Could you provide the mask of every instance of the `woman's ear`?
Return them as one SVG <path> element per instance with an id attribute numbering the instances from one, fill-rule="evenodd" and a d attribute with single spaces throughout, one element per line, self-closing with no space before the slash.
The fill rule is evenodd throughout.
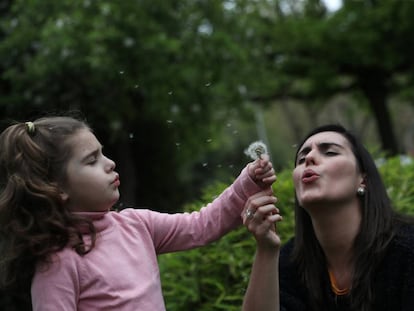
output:
<path id="1" fill-rule="evenodd" d="M 65 202 L 69 199 L 69 196 L 65 191 L 61 190 L 60 191 L 60 195 L 62 202 L 66 203 Z"/>
<path id="2" fill-rule="evenodd" d="M 363 187 L 365 188 L 366 186 L 366 174 L 362 174 L 361 176 L 360 185 L 358 186 Z"/>

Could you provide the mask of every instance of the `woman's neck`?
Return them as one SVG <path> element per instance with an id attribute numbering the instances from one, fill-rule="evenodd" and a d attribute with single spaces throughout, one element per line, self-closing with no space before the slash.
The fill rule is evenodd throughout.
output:
<path id="1" fill-rule="evenodd" d="M 352 204 L 347 206 L 332 206 L 319 209 L 311 215 L 314 231 L 327 259 L 328 267 L 327 267 L 334 276 L 337 281 L 337 286 L 340 288 L 350 287 L 352 281 L 353 269 L 353 249 L 354 241 L 360 229 L 361 217 L 361 211 L 358 204 Z"/>

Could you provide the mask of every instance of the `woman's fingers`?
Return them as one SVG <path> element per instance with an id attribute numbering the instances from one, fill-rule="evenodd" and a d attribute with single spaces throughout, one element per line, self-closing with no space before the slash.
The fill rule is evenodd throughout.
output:
<path id="1" fill-rule="evenodd" d="M 279 213 L 279 209 L 275 205 L 277 199 L 273 195 L 269 195 L 269 191 L 264 191 L 250 197 L 246 203 L 244 211 L 243 222 L 247 228 L 256 238 L 258 245 L 265 247 L 271 247 L 280 246 L 280 239 L 276 232 L 275 224 L 283 219 Z"/>
<path id="2" fill-rule="evenodd" d="M 277 202 L 277 198 L 272 195 L 272 190 L 269 186 L 269 188 L 263 191 L 257 193 L 253 195 L 249 198 L 248 199 L 245 205 L 244 209 L 242 213 L 243 221 L 250 220 L 254 218 L 254 216 L 259 208 L 265 205 L 272 204 L 273 204 L 273 208 L 275 208 L 274 204 Z"/>

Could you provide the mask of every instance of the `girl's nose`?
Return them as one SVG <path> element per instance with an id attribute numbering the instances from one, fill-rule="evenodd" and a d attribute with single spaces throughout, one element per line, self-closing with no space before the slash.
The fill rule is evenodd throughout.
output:
<path id="1" fill-rule="evenodd" d="M 107 163 L 106 168 L 107 166 L 108 171 L 113 171 L 115 169 L 116 165 L 114 161 L 106 157 L 105 156 Z"/>

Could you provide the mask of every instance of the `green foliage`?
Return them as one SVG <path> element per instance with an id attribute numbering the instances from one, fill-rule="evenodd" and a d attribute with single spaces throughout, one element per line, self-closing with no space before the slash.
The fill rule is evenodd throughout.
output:
<path id="1" fill-rule="evenodd" d="M 220 310 L 233 311 L 240 310 L 244 294 L 248 281 L 255 250 L 255 240 L 245 228 L 242 227 L 231 232 L 217 241 L 207 246 L 189 251 L 162 255 L 159 258 L 160 270 L 167 310 L 171 311 L 192 310 L 211 311 Z M 405 158 L 395 157 L 381 162 L 379 168 L 390 195 L 398 211 L 414 214 L 414 162 L 412 158 Z M 277 206 L 283 216 L 283 221 L 277 225 L 277 229 L 284 243 L 293 236 L 294 224 L 294 193 L 291 173 L 291 169 L 286 169 L 278 173 L 278 178 L 273 187 L 278 200 Z M 187 212 L 196 210 L 210 201 L 228 185 L 221 183 L 217 183 L 207 188 L 201 201 L 186 206 Z"/>
<path id="2" fill-rule="evenodd" d="M 255 247 L 253 238 L 243 227 L 231 232 L 218 241 L 207 246 L 189 251 L 162 255 L 159 259 L 164 293 L 166 301 L 167 310 L 240 310 L 241 302 L 248 278 Z M 189 212 L 200 209 L 200 207 L 213 200 L 216 195 L 224 190 L 227 185 L 223 183 L 217 183 L 207 188 L 201 201 L 189 205 L 184 209 Z"/>
<path id="3" fill-rule="evenodd" d="M 198 191 L 197 178 L 208 179 L 208 171 L 199 172 L 192 169 L 203 154 L 220 150 L 221 133 L 231 117 L 243 110 L 243 97 L 237 88 L 246 75 L 248 49 L 240 48 L 243 36 L 239 20 L 241 12 L 223 10 L 223 1 L 170 1 L 148 0 L 135 1 L 31 0 L 17 0 L 5 5 L 0 23 L 0 84 L 0 114 L 3 119 L 26 120 L 48 113 L 65 111 L 69 109 L 81 110 L 97 134 L 109 156 L 116 161 L 125 181 L 121 187 L 127 204 L 146 206 L 160 210 L 178 210 L 182 202 Z M 156 163 L 157 168 L 136 169 L 131 159 L 137 163 Z M 167 193 L 168 203 L 160 199 L 159 192 Z"/>
<path id="4" fill-rule="evenodd" d="M 161 255 L 159 259 L 161 275 L 166 306 L 168 311 L 181 310 L 200 310 L 204 311 L 219 310 L 233 311 L 240 310 L 240 308 L 249 277 L 252 262 L 254 257 L 255 247 L 255 240 L 245 228 L 241 227 L 229 233 L 219 240 L 207 246 L 189 251 Z M 285 242 L 293 235 L 293 188 L 290 170 L 284 170 L 278 174 L 278 180 L 274 185 L 274 190 L 279 200 L 277 204 L 284 219 L 278 226 L 277 230 Z M 206 189 L 200 202 L 193 203 L 186 206 L 185 210 L 189 212 L 196 210 L 211 201 L 229 185 L 224 183 L 215 183 Z"/>
<path id="5" fill-rule="evenodd" d="M 379 91 L 389 90 L 390 95 L 402 94 L 406 98 L 412 98 L 413 63 L 412 59 L 413 5 L 408 1 L 383 0 L 375 2 L 345 1 L 342 9 L 334 13 L 328 13 L 320 0 L 256 0 L 164 1 L 156 0 L 94 1 L 72 0 L 16 0 L 4 2 L 0 9 L 0 116 L 4 119 L 26 120 L 47 112 L 78 109 L 86 116 L 111 157 L 118 163 L 118 169 L 126 175 L 120 191 L 135 205 L 150 206 L 155 209 L 178 210 L 181 202 L 191 200 L 203 182 L 211 180 L 212 170 L 196 169 L 210 155 L 223 161 L 237 149 L 243 140 L 256 134 L 252 126 L 247 134 L 232 135 L 230 145 L 221 134 L 234 119 L 254 124 L 254 111 L 245 108 L 250 105 L 274 104 L 274 100 L 297 99 L 318 111 L 330 96 L 349 91 L 360 98 L 358 108 L 367 107 L 369 102 L 357 86 L 370 85 L 379 99 L 385 97 Z M 157 163 L 157 169 L 141 170 L 132 163 Z M 232 167 L 243 166 L 241 158 L 232 156 Z M 161 202 L 157 193 L 168 191 L 168 202 Z M 392 128 L 382 121 L 386 133 L 392 133 Z M 387 116 L 388 112 L 383 109 L 376 116 Z M 302 124 L 313 117 L 295 122 Z M 241 127 L 231 129 L 241 134 Z"/>
<path id="6" fill-rule="evenodd" d="M 379 169 L 381 173 L 389 195 L 394 205 L 395 209 L 401 212 L 414 215 L 414 162 L 413 158 L 404 156 L 389 158 L 379 165 Z"/>

